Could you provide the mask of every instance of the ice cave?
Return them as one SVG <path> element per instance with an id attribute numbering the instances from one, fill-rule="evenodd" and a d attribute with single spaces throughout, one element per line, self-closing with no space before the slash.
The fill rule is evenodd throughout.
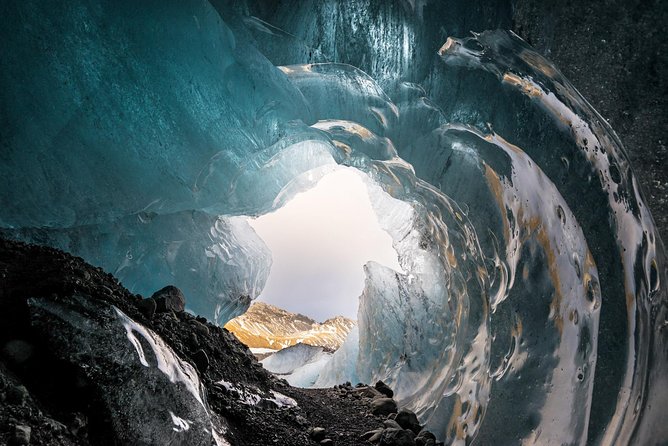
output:
<path id="1" fill-rule="evenodd" d="M 170 283 L 187 295 L 187 310 L 220 326 L 244 312 L 265 286 L 272 262 L 271 252 L 247 220 L 273 212 L 338 169 L 354 169 L 367 187 L 373 207 L 398 256 L 399 271 L 373 261 L 364 265 L 364 289 L 359 297 L 358 326 L 320 376 L 327 383 L 384 381 L 393 387 L 397 402 L 409 408 L 445 444 L 636 445 L 668 443 L 664 409 L 668 403 L 667 273 L 664 248 L 621 143 L 610 126 L 553 64 L 504 27 L 507 2 L 467 10 L 466 1 L 392 1 L 116 0 L 74 0 L 58 5 L 36 0 L 10 0 L 2 4 L 0 92 L 0 231 L 3 237 L 59 248 L 115 275 L 132 292 L 146 296 Z M 172 410 L 174 444 L 235 444 L 213 428 L 198 441 L 180 439 L 190 424 Z M 142 326 L 117 309 L 129 341 L 156 349 L 162 341 L 138 342 L 138 334 L 153 339 Z M 190 380 L 196 370 L 167 355 L 159 370 L 185 370 L 170 382 Z M 35 304 L 39 311 L 55 311 L 45 304 Z"/>

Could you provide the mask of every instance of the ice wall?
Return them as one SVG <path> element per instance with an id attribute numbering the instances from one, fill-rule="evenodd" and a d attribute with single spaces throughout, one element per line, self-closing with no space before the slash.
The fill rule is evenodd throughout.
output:
<path id="1" fill-rule="evenodd" d="M 90 0 L 70 3 L 56 14 L 42 1 L 8 1 L 3 6 L 0 118 L 3 145 L 0 166 L 0 225 L 3 235 L 58 245 L 116 273 L 133 291 L 147 294 L 169 281 L 184 289 L 191 309 L 221 323 L 242 311 L 261 289 L 270 265 L 270 254 L 241 217 L 269 212 L 341 164 L 361 171 L 382 225 L 393 238 L 403 273 L 368 264 L 366 286 L 360 302 L 358 331 L 335 356 L 319 379 L 383 379 L 393 386 L 401 403 L 409 405 L 447 444 L 643 444 L 668 440 L 660 409 L 667 403 L 666 258 L 619 141 L 611 129 L 552 64 L 511 33 L 490 31 L 459 40 L 447 36 L 504 24 L 506 3 L 480 12 L 468 2 L 349 2 L 344 9 L 339 2 L 118 1 Z"/>

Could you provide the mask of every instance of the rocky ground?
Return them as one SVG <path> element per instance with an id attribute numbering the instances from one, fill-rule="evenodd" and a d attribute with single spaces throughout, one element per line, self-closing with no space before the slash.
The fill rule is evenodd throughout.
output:
<path id="1" fill-rule="evenodd" d="M 160 441 L 139 440 L 136 433 L 151 426 L 151 416 L 165 411 L 156 401 L 139 397 L 163 394 L 162 384 L 144 372 L 152 368 L 144 367 L 122 328 L 120 338 L 113 318 L 106 317 L 109 308 L 117 308 L 134 321 L 151 330 L 182 360 L 193 366 L 198 372 L 203 394 L 214 417 L 220 417 L 227 428 L 226 438 L 234 445 L 356 445 L 376 443 L 383 445 L 434 445 L 433 437 L 419 427 L 413 414 L 397 407 L 390 389 L 380 383 L 375 387 L 345 384 L 332 389 L 296 389 L 272 376 L 261 367 L 247 348 L 230 333 L 184 311 L 184 297 L 177 288 L 167 287 L 148 299 L 130 293 L 111 275 L 59 250 L 0 239 L 0 445 L 45 445 L 166 444 Z M 294 399 L 298 405 L 281 407 L 272 400 L 272 390 Z M 188 394 L 181 396 L 178 386 L 164 403 L 187 405 Z M 209 444 L 211 439 L 204 442 L 178 441 L 169 444 Z M 166 433 L 157 432 L 153 438 L 172 435 L 168 424 Z M 248 395 L 257 395 L 256 401 L 248 402 Z M 138 342 L 148 351 L 145 339 Z"/>
<path id="2" fill-rule="evenodd" d="M 576 0 L 514 0 L 514 31 L 557 65 L 564 74 L 611 125 L 620 137 L 630 157 L 632 165 L 665 244 L 668 240 L 668 35 L 665 31 L 665 25 L 668 21 L 668 3 L 664 0 L 590 0 L 585 2 Z"/>

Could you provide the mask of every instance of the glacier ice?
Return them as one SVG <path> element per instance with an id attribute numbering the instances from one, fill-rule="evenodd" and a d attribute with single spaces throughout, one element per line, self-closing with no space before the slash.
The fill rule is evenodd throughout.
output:
<path id="1" fill-rule="evenodd" d="M 260 361 L 264 368 L 286 380 L 290 385 L 301 387 L 314 387 L 322 369 L 330 360 L 332 354 L 321 347 L 312 346 L 307 344 L 300 343 L 283 349 L 275 353 Z"/>
<path id="2" fill-rule="evenodd" d="M 356 168 L 363 175 L 381 226 L 392 236 L 402 272 L 367 263 L 365 290 L 360 298 L 359 327 L 319 373 L 316 383 L 382 379 L 395 388 L 399 402 L 410 406 L 447 444 L 643 444 L 668 440 L 662 409 L 668 403 L 665 252 L 616 134 L 558 70 L 511 32 L 488 31 L 457 39 L 470 29 L 496 28 L 505 23 L 506 1 L 486 10 L 462 1 L 393 3 L 378 0 L 302 2 L 200 0 L 74 1 L 56 15 L 45 2 L 12 0 L 3 4 L 3 19 L 0 118 L 3 144 L 0 161 L 0 225 L 3 235 L 62 247 L 118 275 L 133 291 L 146 294 L 168 282 L 183 288 L 191 310 L 222 323 L 243 311 L 262 289 L 271 265 L 270 253 L 245 220 L 275 209 L 340 166 Z"/>

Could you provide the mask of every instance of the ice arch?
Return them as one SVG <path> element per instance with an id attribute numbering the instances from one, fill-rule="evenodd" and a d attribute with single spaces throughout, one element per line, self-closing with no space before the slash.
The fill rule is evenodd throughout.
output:
<path id="1" fill-rule="evenodd" d="M 187 1 L 91 1 L 71 3 L 56 15 L 47 3 L 35 1 L 6 1 L 3 17 L 19 17 L 0 29 L 5 50 L 0 71 L 3 145 L 0 167 L 0 223 L 6 235 L 63 247 L 113 271 L 133 290 L 144 293 L 173 281 L 191 295 L 191 310 L 222 322 L 243 311 L 262 288 L 270 265 L 268 251 L 241 216 L 265 214 L 315 182 L 313 174 L 341 165 L 356 168 L 385 193 L 413 209 L 410 224 L 392 229 L 403 275 L 372 264 L 367 269 L 357 350 L 341 360 L 365 379 L 386 378 L 399 390 L 398 399 L 412 407 L 445 441 L 513 444 L 522 442 L 624 444 L 668 438 L 660 410 L 666 404 L 666 257 L 621 146 L 613 131 L 553 66 L 511 33 L 485 32 L 466 39 L 446 39 L 438 20 L 442 18 L 449 34 L 464 34 L 455 25 L 458 10 L 467 23 L 494 27 L 496 10 L 479 18 L 461 2 L 354 2 L 345 11 L 332 1 L 268 6 L 265 2 Z"/>
<path id="2" fill-rule="evenodd" d="M 358 297 L 362 291 L 364 279 L 363 265 L 369 261 L 379 262 L 397 271 L 401 271 L 390 235 L 380 226 L 377 215 L 370 200 L 374 199 L 379 203 L 374 207 L 385 213 L 393 213 L 398 218 L 411 219 L 410 207 L 403 214 L 391 211 L 393 202 L 387 197 L 370 197 L 361 172 L 351 168 L 340 168 L 322 178 L 313 189 L 298 194 L 284 206 L 276 211 L 262 216 L 249 222 L 258 235 L 263 239 L 272 252 L 272 268 L 259 299 L 289 311 L 301 313 L 321 321 L 340 315 L 357 320 Z M 384 220 L 387 226 L 401 226 L 400 222 Z M 397 201 L 395 206 L 402 206 L 403 202 Z"/>

